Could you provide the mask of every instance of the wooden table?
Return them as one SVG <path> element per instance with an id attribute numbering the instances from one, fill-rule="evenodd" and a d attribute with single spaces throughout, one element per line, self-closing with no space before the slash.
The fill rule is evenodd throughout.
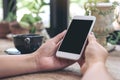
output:
<path id="1" fill-rule="evenodd" d="M 80 80 L 81 76 L 80 75 L 80 68 L 78 64 L 76 63 L 68 67 L 63 70 L 59 71 L 49 72 L 40 73 L 39 71 L 39 73 L 35 73 L 20 75 L 7 78 L 1 79 L 0 80 Z M 115 52 L 111 53 L 107 60 L 107 61 L 106 65 L 109 71 L 116 79 L 116 80 L 120 80 L 120 52 Z M 9 40 L 4 39 L 0 39 L 0 55 L 8 55 L 3 51 L 9 48 L 14 47 L 13 42 Z"/>

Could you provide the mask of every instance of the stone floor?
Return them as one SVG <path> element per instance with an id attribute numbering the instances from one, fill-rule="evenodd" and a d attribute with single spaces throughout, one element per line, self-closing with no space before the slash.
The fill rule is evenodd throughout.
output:
<path id="1" fill-rule="evenodd" d="M 78 64 L 76 63 L 73 65 L 72 65 L 69 67 L 63 70 L 59 71 L 49 72 L 41 73 L 37 73 L 27 74 L 16 76 L 3 79 L 0 79 L 1 80 L 80 80 L 81 76 L 80 78 L 80 69 Z M 107 60 L 106 65 L 109 71 L 112 75 L 114 78 L 115 76 L 115 80 L 120 80 L 120 52 L 115 51 L 111 53 L 110 54 L 110 55 Z M 14 47 L 13 42 L 9 40 L 4 39 L 0 39 L 0 55 L 5 55 L 3 54 L 7 55 L 8 54 L 4 53 L 4 49 L 5 50 L 9 48 Z"/>

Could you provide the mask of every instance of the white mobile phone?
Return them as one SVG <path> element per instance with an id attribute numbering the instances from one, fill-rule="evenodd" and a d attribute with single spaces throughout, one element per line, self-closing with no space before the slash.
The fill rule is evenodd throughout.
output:
<path id="1" fill-rule="evenodd" d="M 62 58 L 64 58 L 74 60 L 78 60 L 81 56 L 83 52 L 85 45 L 87 41 L 87 37 L 88 35 L 91 31 L 94 25 L 96 18 L 97 17 L 91 16 L 74 16 L 72 20 L 70 25 L 69 26 L 65 35 L 56 53 L 56 56 Z"/>

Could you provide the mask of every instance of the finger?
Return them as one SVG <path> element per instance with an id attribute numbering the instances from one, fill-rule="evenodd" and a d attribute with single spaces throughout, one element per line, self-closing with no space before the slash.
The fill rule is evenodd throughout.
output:
<path id="1" fill-rule="evenodd" d="M 81 74 L 84 75 L 87 70 L 87 64 L 85 62 L 81 67 Z"/>
<path id="2" fill-rule="evenodd" d="M 84 66 L 83 65 L 85 62 L 85 58 L 82 57 L 82 59 L 81 57 L 79 61 L 76 62 L 78 62 L 80 66 Z"/>
<path id="3" fill-rule="evenodd" d="M 93 32 L 91 32 L 88 36 L 88 42 L 90 43 L 96 41 L 96 39 Z"/>
<path id="4" fill-rule="evenodd" d="M 67 67 L 67 66 L 71 65 L 76 62 L 76 61 L 65 59 L 55 57 L 57 62 L 56 63 L 57 65 L 56 66 L 63 68 Z"/>
<path id="5" fill-rule="evenodd" d="M 56 44 L 63 38 L 66 32 L 66 30 L 64 30 L 64 31 L 56 36 L 52 39 Z"/>

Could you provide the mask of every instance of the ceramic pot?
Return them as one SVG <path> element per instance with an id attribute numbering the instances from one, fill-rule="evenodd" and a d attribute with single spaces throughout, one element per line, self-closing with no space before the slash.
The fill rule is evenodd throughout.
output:
<path id="1" fill-rule="evenodd" d="M 96 6 L 96 7 L 98 10 L 98 12 L 91 11 L 93 12 L 91 14 L 95 16 L 96 16 L 96 21 L 94 26 L 93 31 L 95 34 L 98 40 L 98 42 L 104 46 L 106 45 L 106 37 L 110 32 L 114 31 L 113 25 L 112 25 L 114 18 L 114 10 L 112 10 L 112 4 L 110 3 L 98 3 Z M 102 11 L 102 13 L 99 12 Z M 103 13 L 105 14 L 102 14 Z"/>
<path id="2" fill-rule="evenodd" d="M 28 34 L 29 32 L 29 30 L 21 27 L 19 23 L 16 21 L 14 21 L 10 23 L 10 30 L 12 34 Z"/>
<path id="3" fill-rule="evenodd" d="M 10 33 L 9 24 L 8 22 L 0 22 L 0 38 L 6 38 L 6 35 Z"/>

